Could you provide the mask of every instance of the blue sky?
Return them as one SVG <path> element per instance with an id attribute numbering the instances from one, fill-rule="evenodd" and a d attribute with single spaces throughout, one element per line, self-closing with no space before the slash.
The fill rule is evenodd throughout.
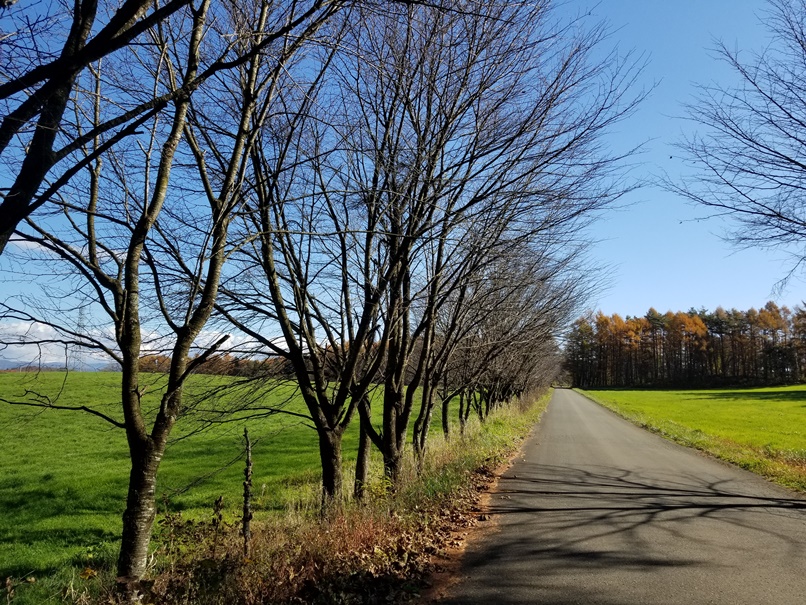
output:
<path id="1" fill-rule="evenodd" d="M 607 289 L 589 303 L 591 308 L 624 315 L 643 315 L 652 305 L 662 312 L 704 307 L 713 311 L 717 306 L 744 309 L 763 306 L 768 299 L 794 307 L 806 299 L 806 280 L 793 279 L 779 296 L 772 293 L 777 281 L 786 274 L 787 264 L 783 254 L 754 250 L 737 251 L 718 237 L 728 225 L 718 220 L 700 220 L 707 212 L 656 186 L 647 186 L 625 198 L 626 208 L 606 213 L 591 232 L 599 242 L 590 250 L 593 260 L 611 269 Z M 728 86 L 736 78 L 713 54 L 715 39 L 748 53 L 765 48 L 770 36 L 759 20 L 768 6 L 764 0 L 682 0 L 674 3 L 651 0 L 567 0 L 559 13 L 572 14 L 590 11 L 590 23 L 606 20 L 612 32 L 609 45 L 617 45 L 621 52 L 644 53 L 647 63 L 639 84 L 654 89 L 632 117 L 618 125 L 610 137 L 613 148 L 625 149 L 645 140 L 645 150 L 632 176 L 638 180 L 665 172 L 675 176 L 683 167 L 679 152 L 672 145 L 695 126 L 684 119 L 683 103 L 692 99 L 696 83 L 717 82 Z M 23 283 L 15 283 L 17 293 L 31 289 Z M 8 259 L 0 259 L 7 271 Z"/>
<path id="2" fill-rule="evenodd" d="M 743 309 L 762 306 L 769 299 L 792 307 L 806 299 L 806 281 L 794 279 L 778 297 L 772 294 L 777 281 L 785 275 L 787 266 L 784 254 L 752 250 L 737 251 L 719 237 L 729 224 L 721 220 L 696 220 L 707 216 L 707 212 L 658 187 L 648 186 L 628 196 L 629 208 L 606 214 L 593 230 L 595 237 L 602 240 L 592 251 L 594 259 L 613 268 L 607 290 L 591 303 L 592 308 L 623 315 L 643 315 L 651 305 L 662 311 L 705 307 L 711 310 L 719 306 Z M 633 176 L 639 178 L 665 172 L 672 176 L 683 170 L 680 152 L 671 145 L 696 126 L 684 119 L 683 103 L 692 100 L 697 82 L 728 85 L 736 80 L 728 68 L 713 57 L 714 40 L 720 40 L 744 53 L 762 50 L 769 42 L 770 35 L 759 21 L 768 7 L 764 0 L 682 0 L 674 3 L 655 0 L 603 0 L 599 4 L 570 1 L 563 10 L 574 12 L 588 6 L 593 19 L 606 19 L 612 31 L 611 44 L 617 44 L 622 53 L 631 49 L 646 56 L 648 63 L 640 82 L 649 89 L 656 82 L 656 87 L 634 115 L 618 126 L 611 142 L 615 146 L 647 140 L 646 149 Z"/>

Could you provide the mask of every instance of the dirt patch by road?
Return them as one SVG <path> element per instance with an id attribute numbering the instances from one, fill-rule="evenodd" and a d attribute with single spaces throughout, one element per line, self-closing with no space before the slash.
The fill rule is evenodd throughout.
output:
<path id="1" fill-rule="evenodd" d="M 455 529 L 447 547 L 433 559 L 434 571 L 425 578 L 425 586 L 420 595 L 414 602 L 420 605 L 439 603 L 447 594 L 451 587 L 459 581 L 463 556 L 469 544 L 474 541 L 495 532 L 498 524 L 497 516 L 490 514 L 490 504 L 493 496 L 497 491 L 500 478 L 522 454 L 522 445 L 502 463 L 494 469 L 481 468 L 477 470 L 474 480 L 478 496 L 467 512 L 468 526 Z"/>

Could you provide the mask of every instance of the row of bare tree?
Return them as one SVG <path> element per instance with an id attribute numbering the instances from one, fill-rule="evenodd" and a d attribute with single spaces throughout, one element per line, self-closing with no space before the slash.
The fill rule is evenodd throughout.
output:
<path id="1" fill-rule="evenodd" d="M 716 309 L 713 313 L 705 310 L 661 314 L 652 308 L 645 316 L 621 318 L 618 314 L 607 316 L 600 313 L 579 318 L 573 325 L 566 342 L 566 366 L 574 385 L 585 388 L 606 387 L 642 387 L 665 386 L 699 387 L 712 385 L 773 384 L 803 382 L 806 365 L 806 310 L 798 306 L 793 311 L 769 301 L 764 307 L 747 311 Z"/>
<path id="2" fill-rule="evenodd" d="M 157 472 L 174 425 L 194 407 L 185 392 L 187 378 L 224 354 L 247 360 L 276 359 L 295 381 L 319 440 L 325 509 L 342 496 L 342 436 L 355 416 L 363 429 L 357 491 L 365 480 L 367 448 L 378 447 L 391 482 L 397 480 L 409 430 L 415 454 L 424 450 L 435 404 L 442 406 L 445 432 L 450 402 L 458 399 L 464 420 L 472 407 L 488 409 L 551 378 L 556 358 L 554 337 L 585 295 L 583 229 L 593 216 L 625 191 L 620 159 L 602 147 L 602 134 L 633 108 L 641 94 L 630 93 L 636 64 L 601 50 L 605 30 L 555 16 L 548 2 L 416 2 L 237 0 L 172 0 L 164 4 L 128 0 L 121 5 L 79 0 L 69 5 L 6 8 L 12 28 L 0 38 L 2 48 L 2 206 L 4 279 L 24 279 L 44 286 L 44 296 L 22 295 L 1 302 L 4 322 L 33 329 L 3 337 L 6 346 L 63 346 L 108 356 L 121 366 L 120 414 L 80 406 L 125 431 L 132 462 L 118 570 L 121 584 L 133 599 L 145 570 L 155 507 Z M 148 369 L 164 372 L 166 383 L 158 410 L 145 410 L 142 401 Z"/>

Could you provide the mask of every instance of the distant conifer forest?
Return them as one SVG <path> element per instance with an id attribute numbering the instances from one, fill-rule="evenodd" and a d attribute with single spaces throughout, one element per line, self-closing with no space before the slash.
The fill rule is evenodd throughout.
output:
<path id="1" fill-rule="evenodd" d="M 662 314 L 652 308 L 642 317 L 622 317 L 617 314 L 609 316 L 600 312 L 579 318 L 572 326 L 566 342 L 566 364 L 573 386 L 584 388 L 621 387 L 700 387 L 730 385 L 762 385 L 806 382 L 806 309 L 797 307 L 792 310 L 769 301 L 763 308 L 743 311 L 718 307 L 713 313 L 704 309 Z"/>

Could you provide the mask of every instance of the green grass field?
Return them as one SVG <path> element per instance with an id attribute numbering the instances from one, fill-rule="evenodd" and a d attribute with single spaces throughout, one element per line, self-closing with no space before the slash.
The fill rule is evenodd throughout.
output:
<path id="1" fill-rule="evenodd" d="M 41 576 L 102 558 L 113 561 L 116 553 L 127 486 L 129 463 L 124 431 L 86 413 L 0 404 L 0 577 Z M 234 520 L 241 502 L 243 471 L 243 421 L 213 427 L 170 445 L 160 469 L 158 482 L 161 504 L 192 518 L 211 518 L 214 499 L 223 494 L 227 514 Z M 297 502 L 315 502 L 320 478 L 316 433 L 300 418 L 280 414 L 245 422 L 255 445 L 253 449 L 255 506 L 257 517 L 292 506 Z M 0 395 L 6 399 L 20 399 L 26 389 L 56 397 L 60 405 L 91 405 L 119 418 L 118 373 L 73 373 L 66 376 L 61 373 L 22 374 L 4 373 L 0 375 Z M 264 397 L 269 405 L 284 404 L 287 410 L 303 412 L 301 403 L 288 388 L 280 388 Z M 344 441 L 345 470 L 351 467 L 357 443 L 357 421 Z M 161 384 L 157 375 L 149 375 L 151 395 L 146 395 L 146 405 L 156 406 Z M 173 435 L 179 438 L 198 426 L 187 418 L 179 421 Z M 201 376 L 192 386 L 199 393 L 216 380 Z"/>
<path id="2" fill-rule="evenodd" d="M 806 491 L 806 385 L 768 388 L 670 391 L 652 390 L 628 390 L 582 391 L 587 395 L 630 420 L 687 446 L 695 447 L 793 488 Z"/>
<path id="3" fill-rule="evenodd" d="M 0 414 L 0 580 L 9 579 L 0 588 L 0 599 L 21 605 L 106 602 L 112 589 L 129 465 L 124 431 L 86 412 L 41 409 L 1 403 Z M 196 423 L 189 417 L 180 420 L 161 467 L 158 483 L 161 510 L 179 511 L 180 515 L 158 516 L 152 546 L 158 547 L 153 573 L 172 573 L 174 565 L 210 532 L 210 524 L 186 524 L 182 518 L 210 522 L 216 497 L 224 496 L 225 522 L 239 520 L 243 481 L 242 442 L 243 419 L 195 433 Z M 246 421 L 253 440 L 255 516 L 265 531 L 254 556 L 270 557 L 279 543 L 309 526 L 316 533 L 320 475 L 316 434 L 301 417 L 280 414 Z M 439 413 L 435 413 L 428 455 L 418 474 L 413 459 L 407 459 L 404 474 L 411 478 L 392 500 L 377 500 L 384 519 L 397 518 L 395 527 L 406 533 L 405 514 L 417 517 L 444 498 L 466 497 L 468 477 L 481 466 L 495 465 L 526 436 L 548 403 L 549 394 L 526 408 L 510 406 L 498 411 L 482 425 L 472 418 L 464 439 L 442 440 Z M 64 406 L 90 405 L 116 419 L 120 416 L 117 392 L 119 375 L 110 373 L 32 374 L 0 373 L 0 398 L 18 401 L 34 390 Z M 291 388 L 275 385 L 261 400 L 268 406 L 284 405 L 287 411 L 303 412 L 302 403 Z M 195 376 L 185 389 L 191 402 L 231 379 Z M 349 490 L 359 425 L 356 419 L 344 439 L 345 483 Z M 302 565 L 319 551 L 316 536 L 307 549 L 300 547 L 272 564 Z M 200 407 L 227 406 L 253 394 L 228 391 L 201 400 Z M 158 403 L 162 377 L 151 374 L 143 406 L 153 410 Z M 382 463 L 374 451 L 373 469 L 378 481 L 370 484 L 370 493 L 383 494 Z M 348 537 L 334 570 L 344 563 L 360 531 Z M 373 507 L 353 507 L 354 518 L 373 519 Z M 398 506 L 402 514 L 390 516 L 388 506 Z M 378 561 L 395 562 L 379 550 Z M 275 583 L 278 576 L 270 574 L 261 581 Z M 277 528 L 289 529 L 288 537 Z M 200 556 L 209 557 L 207 549 Z"/>

